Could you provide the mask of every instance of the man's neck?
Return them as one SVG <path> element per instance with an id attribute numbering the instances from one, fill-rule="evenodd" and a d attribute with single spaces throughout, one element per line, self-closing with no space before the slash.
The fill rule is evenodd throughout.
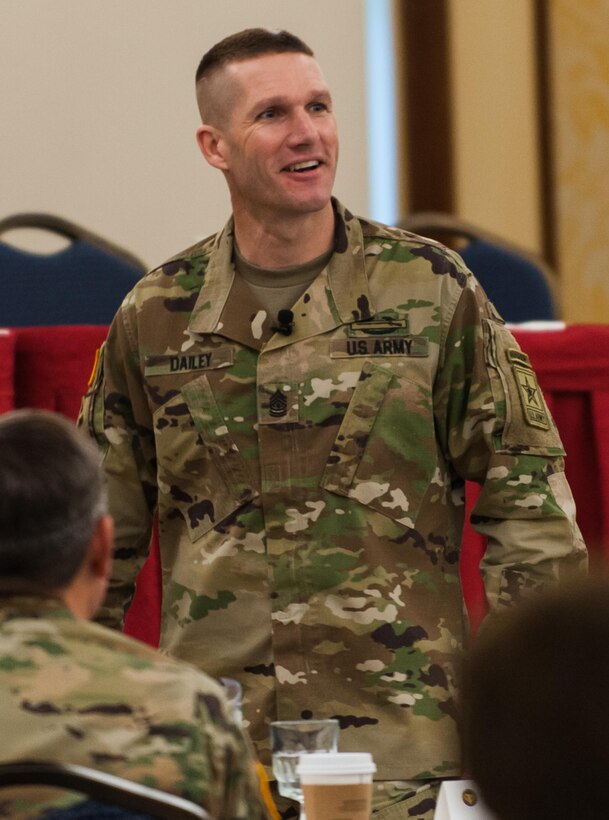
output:
<path id="1" fill-rule="evenodd" d="M 234 211 L 235 238 L 241 254 L 249 263 L 268 270 L 283 268 L 303 264 L 323 254 L 332 248 L 334 236 L 334 213 L 331 202 L 321 211 L 308 214 L 299 214 L 291 219 L 284 219 L 280 222 L 263 220 L 249 213 Z"/>

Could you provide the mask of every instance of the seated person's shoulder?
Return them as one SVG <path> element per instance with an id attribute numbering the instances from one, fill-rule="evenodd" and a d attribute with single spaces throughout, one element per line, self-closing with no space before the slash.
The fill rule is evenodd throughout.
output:
<path id="1" fill-rule="evenodd" d="M 165 702 L 168 709 L 177 710 L 180 702 L 185 714 L 195 709 L 194 703 L 207 703 L 211 719 L 222 713 L 223 708 L 215 704 L 223 702 L 223 690 L 221 685 L 193 665 L 171 658 L 142 642 L 116 631 L 94 623 L 84 623 L 75 621 L 72 630 L 72 635 L 66 633 L 66 648 L 71 651 L 74 662 L 86 668 L 99 680 L 103 678 L 107 686 L 123 693 L 124 697 L 142 700 L 150 697 L 158 701 L 160 707 Z"/>

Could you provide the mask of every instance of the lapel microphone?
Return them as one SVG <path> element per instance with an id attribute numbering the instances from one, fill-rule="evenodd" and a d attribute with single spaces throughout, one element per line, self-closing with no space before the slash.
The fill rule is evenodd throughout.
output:
<path id="1" fill-rule="evenodd" d="M 293 320 L 294 316 L 293 311 L 288 309 L 282 309 L 278 311 L 277 317 L 278 325 L 271 327 L 271 330 L 282 334 L 288 337 L 292 333 L 294 324 Z"/>

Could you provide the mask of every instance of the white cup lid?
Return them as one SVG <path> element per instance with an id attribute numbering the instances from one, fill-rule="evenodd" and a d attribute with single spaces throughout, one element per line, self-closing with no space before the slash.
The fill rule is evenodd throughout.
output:
<path id="1" fill-rule="evenodd" d="M 300 755 L 297 772 L 300 776 L 314 774 L 371 774 L 376 772 L 376 766 L 370 753 L 358 752 L 320 752 L 318 753 L 307 753 Z"/>

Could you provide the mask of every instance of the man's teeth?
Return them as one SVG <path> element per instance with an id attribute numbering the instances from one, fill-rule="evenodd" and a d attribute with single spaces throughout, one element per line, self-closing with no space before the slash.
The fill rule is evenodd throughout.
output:
<path id="1" fill-rule="evenodd" d="M 298 171 L 305 170 L 318 167 L 319 163 L 318 161 L 308 161 L 306 162 L 296 163 L 292 165 L 288 166 L 287 171 Z"/>

